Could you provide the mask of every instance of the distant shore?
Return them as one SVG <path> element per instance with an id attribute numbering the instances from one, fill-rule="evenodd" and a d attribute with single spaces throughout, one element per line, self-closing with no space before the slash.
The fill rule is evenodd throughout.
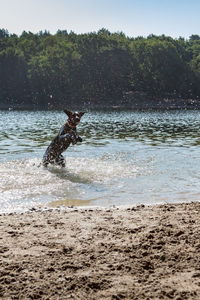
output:
<path id="1" fill-rule="evenodd" d="M 200 99 L 195 99 L 169 98 L 157 99 L 147 98 L 137 94 L 127 94 L 121 102 L 113 104 L 113 106 L 111 103 L 106 105 L 96 104 L 95 105 L 91 104 L 90 105 L 84 104 L 79 107 L 67 103 L 59 104 L 59 106 L 42 107 L 38 105 L 32 106 L 21 104 L 17 104 L 13 105 L 8 103 L 0 104 L 0 110 L 11 110 L 9 111 L 16 110 L 60 110 L 64 108 L 62 107 L 67 107 L 72 110 L 116 110 L 120 109 L 129 110 L 173 110 L 178 109 L 176 110 L 189 109 L 195 109 L 200 110 Z"/>
<path id="2" fill-rule="evenodd" d="M 154 206 L 119 207 L 107 208 L 71 208 L 42 211 L 33 210 L 29 212 L 20 214 L 1 214 L 0 219 L 0 299 L 7 299 L 136 299 L 140 300 L 147 299 L 200 299 L 200 202 L 185 204 L 170 204 Z"/>

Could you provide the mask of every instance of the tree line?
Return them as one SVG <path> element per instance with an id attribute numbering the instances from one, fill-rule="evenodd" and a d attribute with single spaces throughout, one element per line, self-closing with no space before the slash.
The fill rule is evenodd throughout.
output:
<path id="1" fill-rule="evenodd" d="M 125 95 L 131 91 L 145 94 L 152 99 L 176 98 L 191 99 L 198 99 L 200 95 L 200 35 L 193 35 L 188 39 L 181 38 L 176 39 L 163 35 L 159 36 L 151 35 L 147 37 L 138 37 L 134 38 L 128 37 L 122 32 L 112 33 L 103 28 L 96 32 L 81 34 L 59 30 L 53 35 L 46 31 L 35 34 L 24 31 L 21 35 L 11 34 L 5 29 L 0 29 L 0 106 L 15 107 L 19 106 L 28 108 L 60 108 L 67 105 L 71 107 L 84 105 L 100 107 L 116 105 L 123 105 Z"/>

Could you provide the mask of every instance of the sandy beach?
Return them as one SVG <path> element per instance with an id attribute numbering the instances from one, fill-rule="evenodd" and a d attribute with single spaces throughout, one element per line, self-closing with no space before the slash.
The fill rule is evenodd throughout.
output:
<path id="1" fill-rule="evenodd" d="M 200 203 L 196 203 L 168 205 L 127 207 L 121 208 L 116 207 L 108 208 L 80 208 L 52 209 L 44 211 L 34 210 L 21 214 L 0 215 L 0 299 L 174 299 L 178 300 L 187 299 L 200 299 Z"/>

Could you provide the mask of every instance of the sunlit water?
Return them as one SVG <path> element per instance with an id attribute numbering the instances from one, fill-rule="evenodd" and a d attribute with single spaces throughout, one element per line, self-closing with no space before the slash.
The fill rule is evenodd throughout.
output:
<path id="1" fill-rule="evenodd" d="M 200 111 L 141 112 L 90 112 L 84 115 L 78 129 L 79 135 L 83 138 L 83 142 L 69 148 L 64 154 L 66 161 L 66 168 L 51 166 L 46 169 L 38 166 L 45 150 L 48 145 L 66 119 L 64 112 L 34 112 L 0 111 L 0 212 L 18 212 L 34 207 L 60 206 L 71 205 L 93 205 L 98 206 L 148 204 L 194 201 L 200 201 Z"/>

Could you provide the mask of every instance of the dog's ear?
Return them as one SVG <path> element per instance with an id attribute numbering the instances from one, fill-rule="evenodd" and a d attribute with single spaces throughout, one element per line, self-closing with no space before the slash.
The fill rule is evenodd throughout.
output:
<path id="1" fill-rule="evenodd" d="M 66 109 L 64 109 L 65 115 L 66 113 L 69 118 L 70 118 L 72 114 L 72 112 L 71 112 Z"/>
<path id="2" fill-rule="evenodd" d="M 82 117 L 85 113 L 86 112 L 79 112 L 79 116 Z"/>

